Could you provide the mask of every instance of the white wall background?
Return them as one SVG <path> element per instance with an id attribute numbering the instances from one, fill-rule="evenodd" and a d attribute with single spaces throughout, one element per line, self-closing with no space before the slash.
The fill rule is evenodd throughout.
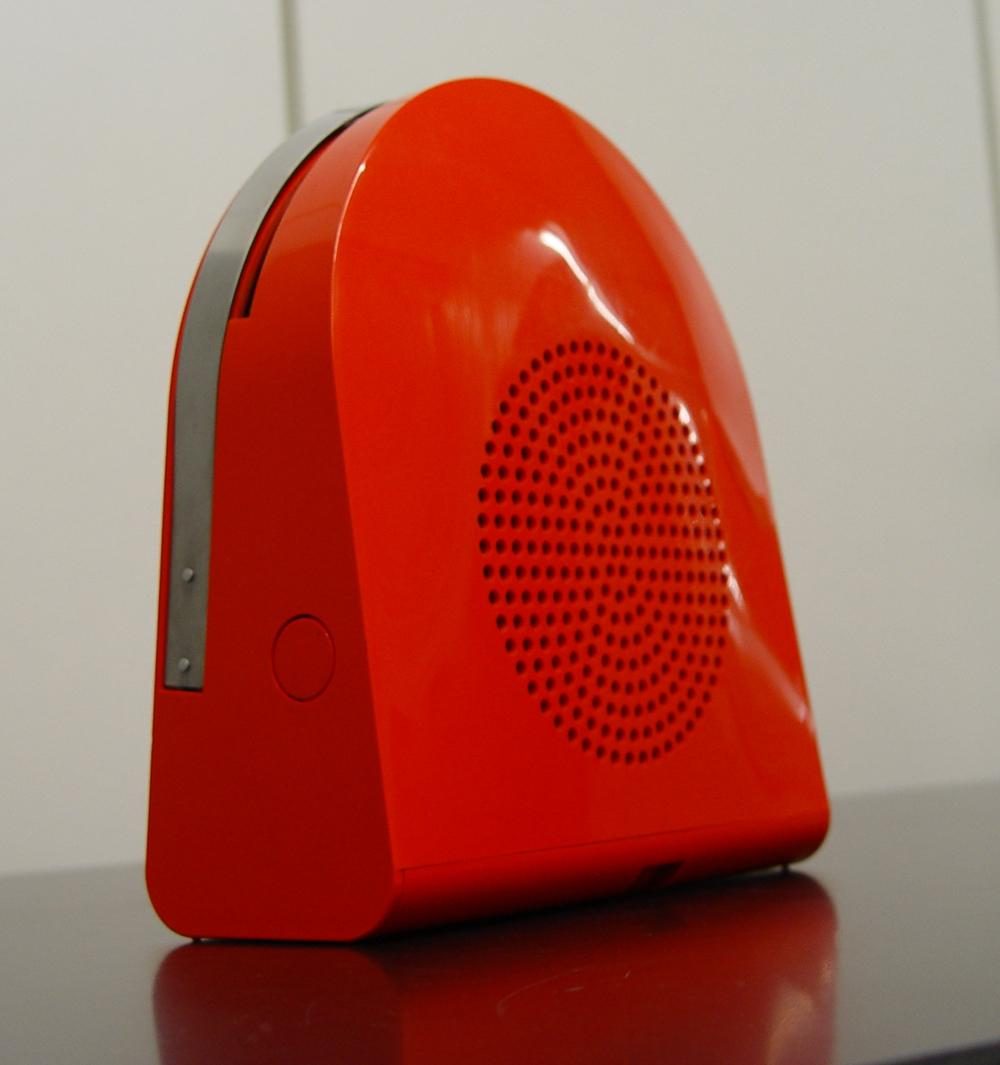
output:
<path id="1" fill-rule="evenodd" d="M 1000 89 L 1000 0 L 976 3 L 664 2 L 517 0 L 490 6 L 452 0 L 364 4 L 230 0 L 58 2 L 10 7 L 0 41 L 0 88 L 4 101 L 0 276 L 0 530 L 0 871 L 139 860 L 143 849 L 166 389 L 177 317 L 202 248 L 228 198 L 295 117 L 401 95 L 456 75 L 489 74 L 530 82 L 593 120 L 638 163 L 681 223 L 714 284 L 745 362 L 762 428 L 801 639 L 831 788 L 836 793 L 1000 777 L 1000 403 L 1000 277 L 991 155 L 1000 91 L 988 107 L 983 69 Z M 298 57 L 286 64 L 288 14 L 297 15 Z"/>

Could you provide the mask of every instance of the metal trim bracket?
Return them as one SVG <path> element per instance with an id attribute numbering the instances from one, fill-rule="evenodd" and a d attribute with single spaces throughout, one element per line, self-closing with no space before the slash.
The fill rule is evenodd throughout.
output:
<path id="1" fill-rule="evenodd" d="M 217 395 L 223 344 L 236 290 L 254 241 L 275 199 L 292 175 L 315 150 L 371 108 L 333 111 L 294 133 L 261 164 L 237 194 L 224 215 L 210 243 L 193 286 L 179 350 L 174 401 L 173 481 L 166 648 L 163 680 L 166 687 L 200 691 L 204 682 Z"/>

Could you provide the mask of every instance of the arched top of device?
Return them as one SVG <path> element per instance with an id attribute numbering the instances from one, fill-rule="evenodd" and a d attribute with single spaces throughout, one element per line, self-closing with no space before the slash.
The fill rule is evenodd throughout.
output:
<path id="1" fill-rule="evenodd" d="M 548 134 L 561 123 L 585 134 L 587 139 L 613 150 L 617 156 L 621 154 L 600 130 L 578 113 L 557 99 L 531 87 L 509 80 L 486 77 L 457 78 L 435 85 L 407 97 L 377 106 L 385 109 L 385 117 L 373 132 L 369 149 L 374 148 L 382 138 L 391 138 L 398 129 L 413 119 L 423 117 L 434 123 L 454 118 L 442 132 L 461 132 L 490 136 L 494 132 L 488 124 L 480 126 L 467 120 L 479 107 L 492 110 L 494 116 L 505 113 L 524 135 L 543 127 Z"/>
<path id="2" fill-rule="evenodd" d="M 373 108 L 366 129 L 367 143 L 359 150 L 358 165 L 368 178 L 353 185 L 344 206 L 344 214 L 369 235 L 391 230 L 383 209 L 411 211 L 416 219 L 435 226 L 443 214 L 458 219 L 458 202 L 439 202 L 440 184 L 428 179 L 443 175 L 470 190 L 478 187 L 490 196 L 490 215 L 495 216 L 503 199 L 514 216 L 527 206 L 554 215 L 587 196 L 597 209 L 615 211 L 616 222 L 603 227 L 647 245 L 651 239 L 674 250 L 685 262 L 690 252 L 656 190 L 624 152 L 604 132 L 568 105 L 534 88 L 499 78 L 476 77 L 451 80 Z M 377 189 L 378 207 L 368 201 L 366 210 L 356 213 L 351 209 Z M 474 195 L 459 197 L 465 205 L 482 214 L 483 202 Z"/>
<path id="3" fill-rule="evenodd" d="M 396 113 L 400 114 L 427 106 L 434 107 L 439 103 L 453 98 L 464 111 L 475 104 L 476 100 L 501 102 L 507 107 L 531 108 L 569 115 L 581 122 L 587 121 L 557 99 L 535 88 L 510 80 L 491 77 L 464 77 L 439 83 L 397 101 Z"/>

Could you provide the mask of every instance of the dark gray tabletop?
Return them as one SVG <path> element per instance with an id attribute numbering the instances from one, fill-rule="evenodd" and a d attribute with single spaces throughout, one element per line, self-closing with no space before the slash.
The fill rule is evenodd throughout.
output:
<path id="1" fill-rule="evenodd" d="M 1000 1061 L 1000 784 L 846 799 L 835 803 L 833 832 L 819 855 L 789 875 L 767 874 L 642 897 L 409 936 L 361 947 L 187 944 L 161 927 L 146 902 L 140 869 L 132 867 L 0 878 L 0 1062 L 105 1063 L 422 1062 L 572 1062 L 853 1063 L 919 1060 L 972 1063 Z"/>

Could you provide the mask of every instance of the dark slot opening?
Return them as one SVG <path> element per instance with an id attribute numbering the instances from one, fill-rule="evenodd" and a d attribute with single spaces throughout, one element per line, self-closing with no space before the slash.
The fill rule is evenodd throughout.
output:
<path id="1" fill-rule="evenodd" d="M 649 892 L 654 892 L 665 887 L 674 880 L 683 862 L 673 862 L 647 867 L 641 871 L 633 886 L 633 891 L 638 893 Z"/>
<path id="2" fill-rule="evenodd" d="M 295 172 L 286 183 L 274 201 L 255 238 L 249 253 L 235 293 L 229 318 L 245 318 L 250 316 L 259 278 L 279 225 L 290 203 L 292 196 L 311 169 L 319 154 L 315 151 Z"/>

